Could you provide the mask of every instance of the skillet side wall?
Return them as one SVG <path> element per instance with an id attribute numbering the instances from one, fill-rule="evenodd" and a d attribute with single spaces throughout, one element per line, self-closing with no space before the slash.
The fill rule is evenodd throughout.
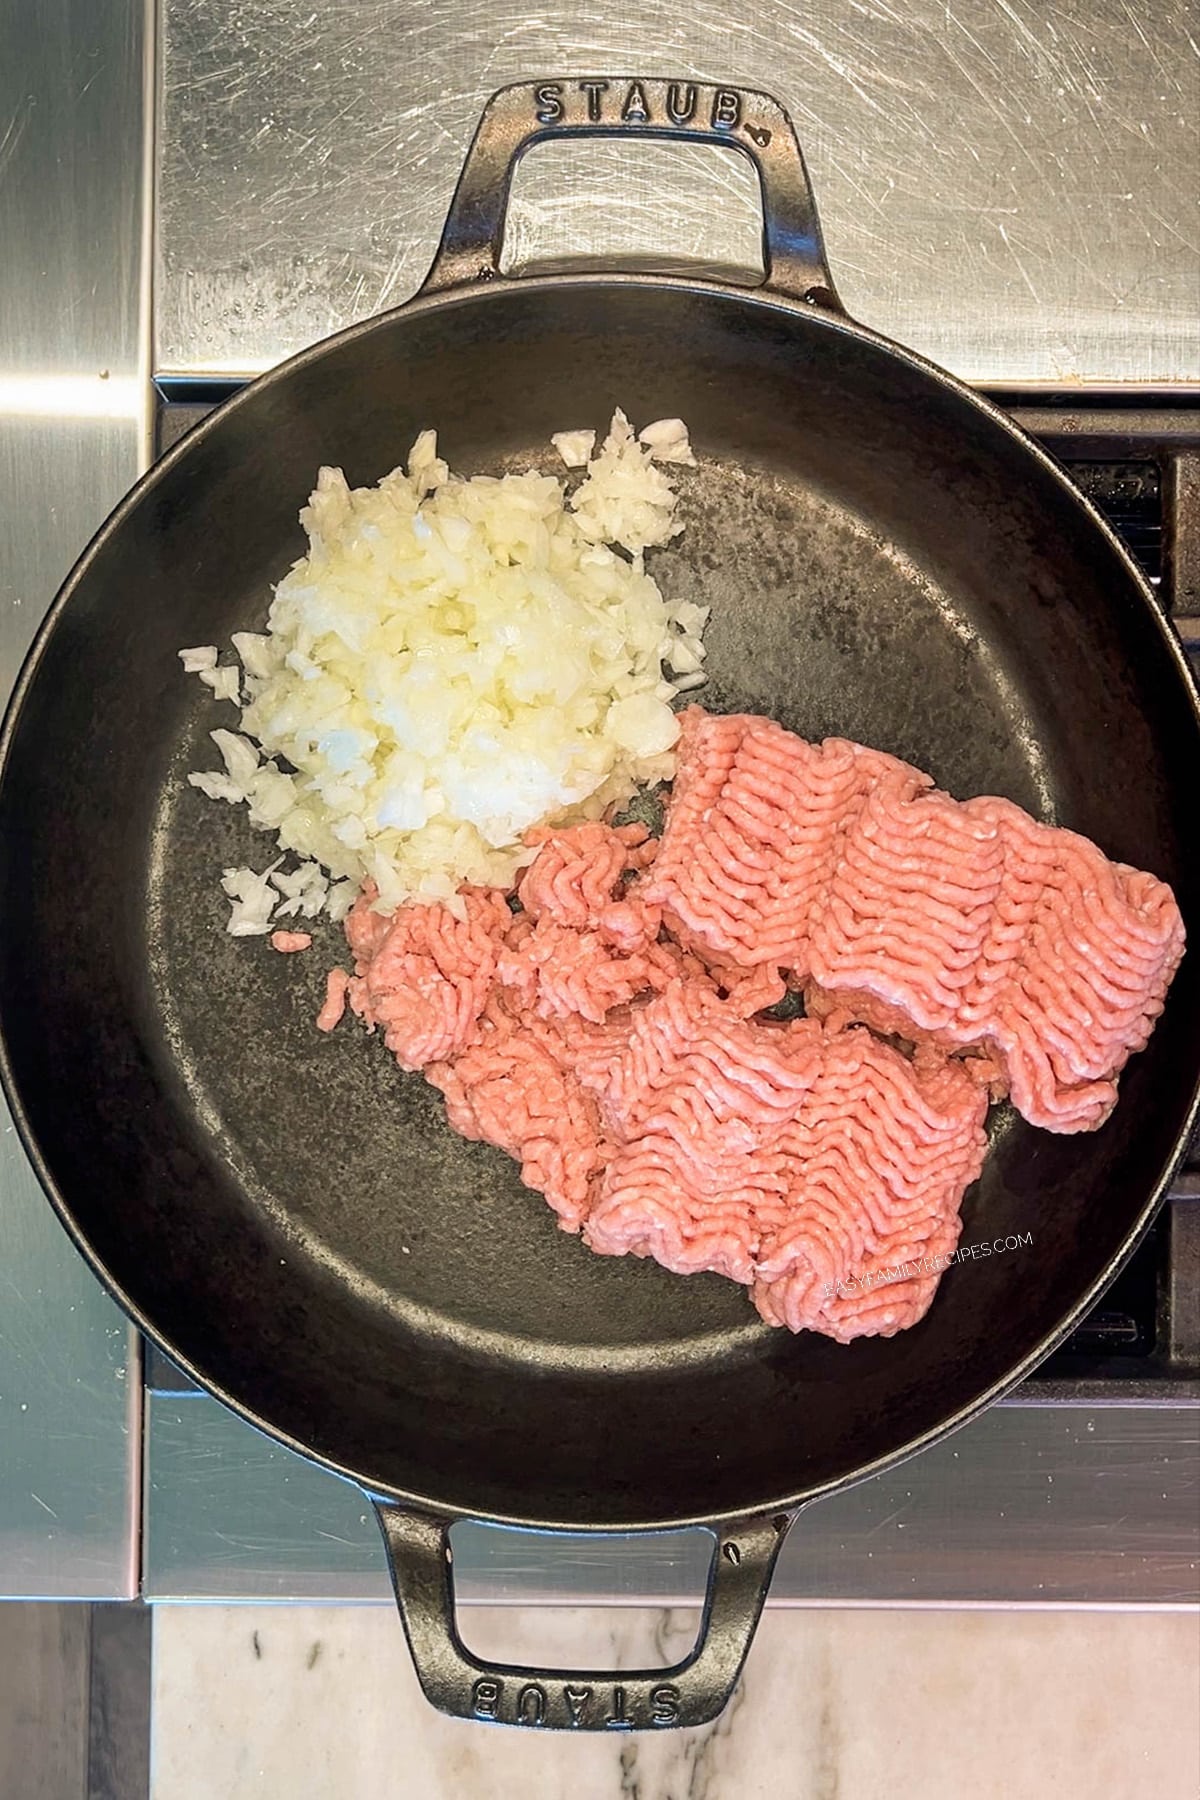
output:
<path id="1" fill-rule="evenodd" d="M 296 359 L 205 424 L 95 546 L 47 640 L 14 730 L 0 793 L 0 1015 L 25 1126 L 92 1256 L 157 1337 L 251 1416 L 374 1487 L 530 1523 L 617 1525 L 717 1516 L 820 1490 L 950 1424 L 1052 1340 L 1130 1239 L 1177 1150 L 1198 1062 L 1195 954 L 1186 958 L 1156 1036 L 1123 1078 L 1123 1103 L 1101 1134 L 1061 1140 L 1002 1119 L 985 1177 L 968 1201 L 964 1242 L 1032 1230 L 1032 1248 L 949 1272 L 929 1319 L 899 1339 L 842 1346 L 745 1327 L 745 1301 L 724 1283 L 695 1289 L 708 1330 L 690 1343 L 688 1287 L 654 1269 L 600 1265 L 556 1235 L 528 1196 L 546 1259 L 496 1251 L 490 1191 L 467 1203 L 457 1239 L 405 1270 L 375 1196 L 354 1197 L 338 1140 L 390 1100 L 379 1048 L 347 1036 L 330 1056 L 375 1063 L 367 1099 L 321 1087 L 319 1054 L 289 1025 L 287 1066 L 273 1068 L 271 1031 L 289 957 L 265 988 L 221 931 L 214 808 L 162 807 L 214 723 L 233 723 L 229 709 L 203 707 L 175 652 L 261 623 L 268 588 L 304 548 L 294 520 L 320 463 L 342 464 L 352 483 L 375 481 L 431 422 L 453 467 L 465 472 L 531 456 L 556 428 L 602 422 L 617 403 L 641 419 L 680 413 L 704 458 L 684 552 L 702 598 L 738 595 L 712 628 L 713 704 L 762 707 L 811 737 L 837 731 L 909 757 L 956 794 L 1002 791 L 1171 881 L 1193 931 L 1200 916 L 1191 787 L 1200 743 L 1191 697 L 1138 585 L 1105 535 L 1034 454 L 952 385 L 835 320 L 709 290 L 568 279 L 414 306 Z M 171 1015 L 154 969 L 165 959 L 209 999 L 196 1030 L 232 1047 L 211 1088 L 189 1077 L 189 1018 Z M 533 1327 L 546 1293 L 557 1344 L 588 1297 L 611 1296 L 618 1349 L 538 1356 Z M 319 1139 L 302 1196 L 246 1161 L 274 1122 L 281 1155 L 302 1136 Z M 432 1183 L 440 1119 L 427 1099 L 400 1108 L 415 1164 Z M 336 1251 L 309 1230 L 324 1204 L 339 1211 Z M 429 1189 L 396 1201 L 406 1221 L 439 1205 Z M 495 1341 L 474 1329 L 494 1283 Z M 266 861 L 267 838 L 254 838 L 238 859 Z"/>

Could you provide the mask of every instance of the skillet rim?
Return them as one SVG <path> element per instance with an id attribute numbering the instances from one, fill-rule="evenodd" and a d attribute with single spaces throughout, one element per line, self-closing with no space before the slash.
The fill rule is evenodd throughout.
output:
<path id="1" fill-rule="evenodd" d="M 14 682 L 0 729 L 0 820 L 5 808 L 10 749 L 19 731 L 25 701 L 59 621 L 100 553 L 155 485 L 229 416 L 261 392 L 332 351 L 410 317 L 488 302 L 492 296 L 585 289 L 597 292 L 632 288 L 711 296 L 733 303 L 812 320 L 822 329 L 882 351 L 971 408 L 1050 477 L 1061 499 L 1104 539 L 1157 633 L 1183 689 L 1200 750 L 1200 685 L 1161 600 L 1112 528 L 1051 455 L 995 403 L 943 368 L 837 310 L 790 297 L 768 287 L 746 289 L 702 278 L 592 272 L 497 278 L 424 294 L 316 342 L 245 384 L 150 466 L 102 523 L 74 564 L 39 625 Z M 615 1535 L 704 1527 L 747 1517 L 746 1507 L 600 1526 L 464 1508 L 412 1490 L 378 1487 L 361 1472 L 315 1450 L 212 1381 L 149 1320 L 126 1286 L 95 1252 L 50 1171 L 25 1111 L 9 1052 L 5 997 L 0 990 L 0 1080 L 23 1148 L 43 1190 L 75 1246 L 108 1292 L 141 1332 L 212 1397 L 266 1436 L 378 1498 L 449 1518 L 474 1518 L 516 1528 L 573 1533 L 597 1531 Z M 952 1434 L 1015 1389 L 1066 1337 L 1127 1264 L 1152 1224 L 1200 1118 L 1200 1062 L 1188 1104 L 1161 1172 L 1113 1255 L 1079 1298 L 1027 1354 L 974 1399 L 917 1436 L 829 1481 L 754 1502 L 754 1512 L 788 1512 L 889 1469 Z"/>

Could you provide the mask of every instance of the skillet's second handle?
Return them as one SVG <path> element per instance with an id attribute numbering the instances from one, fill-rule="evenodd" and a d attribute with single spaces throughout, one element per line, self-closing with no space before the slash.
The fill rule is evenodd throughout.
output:
<path id="1" fill-rule="evenodd" d="M 762 192 L 764 288 L 840 311 L 826 261 L 818 216 L 805 164 L 790 118 L 776 100 L 756 91 L 693 82 L 613 77 L 559 77 L 501 88 L 486 104 L 453 199 L 438 251 L 422 293 L 493 279 L 497 277 L 512 176 L 519 158 L 536 142 L 574 136 L 674 139 L 734 146 L 751 159 L 758 172 Z"/>
<path id="2" fill-rule="evenodd" d="M 484 1663 L 465 1647 L 456 1629 L 449 1533 L 452 1521 L 376 1500 L 395 1592 L 420 1684 L 430 1703 L 447 1715 L 484 1722 L 555 1729 L 605 1731 L 701 1725 L 717 1717 L 728 1702 L 753 1638 L 780 1547 L 795 1514 L 782 1512 L 717 1527 L 699 1636 L 691 1655 L 672 1667 L 646 1671 L 548 1671 L 530 1667 Z"/>

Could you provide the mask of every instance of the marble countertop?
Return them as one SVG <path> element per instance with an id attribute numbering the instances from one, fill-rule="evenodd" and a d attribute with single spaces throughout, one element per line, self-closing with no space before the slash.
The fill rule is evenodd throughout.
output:
<path id="1" fill-rule="evenodd" d="M 389 1608 L 216 1607 L 156 1609 L 152 1720 L 152 1800 L 330 1800 L 334 1795 L 376 1800 L 1020 1800 L 1191 1800 L 1200 1789 L 1200 1624 L 1194 1614 L 950 1613 L 826 1610 L 766 1617 L 731 1705 L 711 1727 L 654 1735 L 643 1733 L 584 1739 L 446 1720 L 428 1708 L 416 1684 L 397 1618 Z M 490 1657 L 631 1665 L 674 1660 L 691 1644 L 697 1617 L 677 1610 L 507 1609 L 474 1610 L 463 1626 L 471 1646 Z"/>

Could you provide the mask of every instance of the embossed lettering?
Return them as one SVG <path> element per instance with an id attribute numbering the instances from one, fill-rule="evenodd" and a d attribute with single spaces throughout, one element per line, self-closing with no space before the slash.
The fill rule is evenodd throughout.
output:
<path id="1" fill-rule="evenodd" d="M 697 97 L 695 85 L 690 83 L 683 86 L 678 83 L 672 83 L 667 91 L 666 108 L 668 116 L 673 123 L 681 125 L 691 120 L 696 111 Z"/>
<path id="2" fill-rule="evenodd" d="M 564 1697 L 569 1711 L 571 1724 L 576 1727 L 583 1723 L 587 1704 L 592 1696 L 593 1688 L 568 1685 L 564 1689 Z"/>
<path id="3" fill-rule="evenodd" d="M 608 87 L 608 82 L 603 80 L 587 80 L 579 83 L 579 89 L 587 95 L 587 116 L 589 122 L 599 122 L 601 118 L 601 97 Z"/>
<path id="4" fill-rule="evenodd" d="M 496 1719 L 502 1686 L 497 1681 L 487 1678 L 480 1678 L 474 1684 L 472 1690 L 472 1704 L 475 1715 L 483 1719 Z"/>
<path id="5" fill-rule="evenodd" d="M 540 1726 L 544 1721 L 546 1705 L 546 1690 L 538 1684 L 531 1683 L 522 1688 L 518 1696 L 516 1711 L 517 1722 L 523 1725 Z"/>
<path id="6" fill-rule="evenodd" d="M 644 90 L 641 82 L 634 82 L 630 86 L 621 110 L 621 120 L 630 123 L 646 123 L 649 118 L 649 110 Z"/>
<path id="7" fill-rule="evenodd" d="M 667 1683 L 653 1689 L 650 1696 L 651 1706 L 651 1723 L 657 1725 L 671 1725 L 678 1721 L 680 1696 L 677 1688 Z"/>
<path id="8" fill-rule="evenodd" d="M 740 123 L 741 108 L 740 95 L 734 90 L 717 89 L 714 93 L 711 116 L 712 128 L 729 129 L 736 127 Z"/>
<path id="9" fill-rule="evenodd" d="M 621 1686 L 616 1686 L 613 1690 L 612 1711 L 605 1721 L 606 1727 L 618 1729 L 632 1729 L 632 1722 L 626 1714 L 626 1690 Z"/>
<path id="10" fill-rule="evenodd" d="M 536 117 L 539 123 L 549 124 L 558 122 L 563 117 L 562 88 L 560 83 L 551 82 L 542 84 L 535 88 Z"/>

